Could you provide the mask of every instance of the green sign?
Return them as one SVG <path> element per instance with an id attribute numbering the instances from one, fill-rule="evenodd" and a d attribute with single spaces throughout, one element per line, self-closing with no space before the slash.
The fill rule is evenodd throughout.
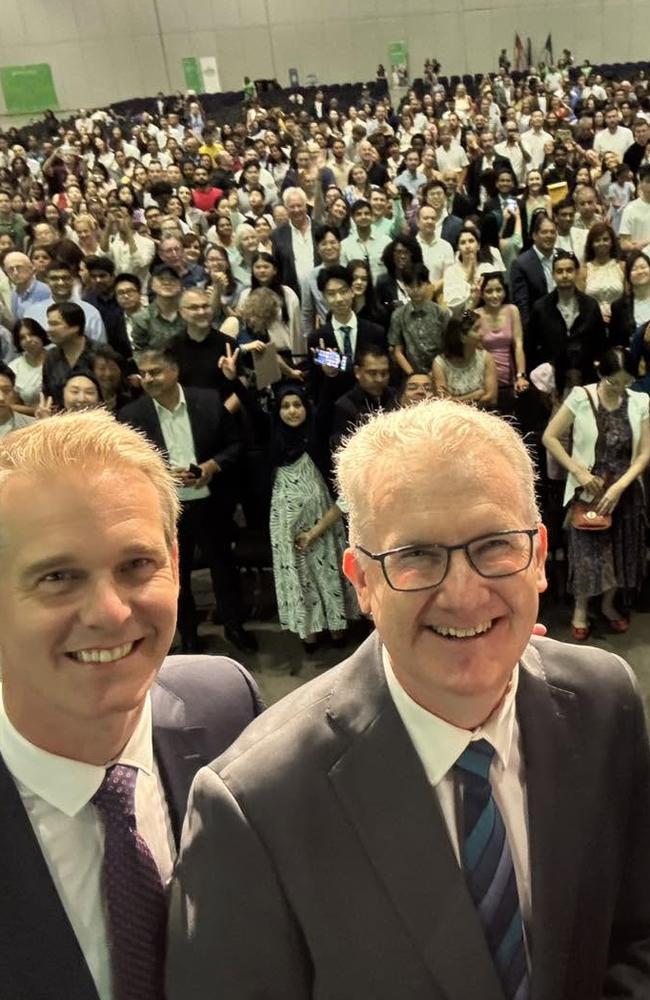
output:
<path id="1" fill-rule="evenodd" d="M 32 65 L 0 67 L 0 82 L 4 96 L 7 114 L 23 114 L 41 112 L 49 108 L 58 108 L 58 101 L 53 80 L 50 64 L 36 64 Z"/>
<path id="2" fill-rule="evenodd" d="M 204 81 L 199 59 L 196 57 L 184 57 L 182 61 L 184 76 L 187 89 L 194 90 L 197 94 L 204 93 Z"/>

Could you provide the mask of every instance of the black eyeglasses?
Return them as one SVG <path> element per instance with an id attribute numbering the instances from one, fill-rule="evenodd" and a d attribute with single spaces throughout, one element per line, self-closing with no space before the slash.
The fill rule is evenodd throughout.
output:
<path id="1" fill-rule="evenodd" d="M 463 544 L 447 546 L 441 544 L 427 545 L 408 545 L 377 553 L 372 553 L 359 544 L 355 547 L 368 557 L 380 563 L 387 584 L 395 591 L 417 591 L 430 589 L 440 585 L 447 575 L 451 553 L 455 551 L 463 551 L 472 569 L 484 578 L 499 578 L 511 576 L 526 570 L 531 564 L 533 552 L 533 539 L 538 533 L 538 528 L 497 532 L 475 538 Z"/>

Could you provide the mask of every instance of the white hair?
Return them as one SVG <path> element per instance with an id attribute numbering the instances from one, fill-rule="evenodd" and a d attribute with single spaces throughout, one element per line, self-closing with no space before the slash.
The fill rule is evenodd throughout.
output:
<path id="1" fill-rule="evenodd" d="M 291 197 L 299 196 L 305 206 L 307 203 L 307 198 L 305 193 L 300 187 L 287 187 L 282 195 L 282 202 L 286 208 Z"/>
<path id="2" fill-rule="evenodd" d="M 497 455 L 504 457 L 513 470 L 520 485 L 521 497 L 532 524 L 539 523 L 540 515 L 535 494 L 536 472 L 531 458 L 522 438 L 506 420 L 475 407 L 449 400 L 438 399 L 423 402 L 401 409 L 372 416 L 345 441 L 334 456 L 338 489 L 343 505 L 349 513 L 349 534 L 351 544 L 355 544 L 373 517 L 373 484 L 399 475 L 403 478 L 417 472 L 426 463 L 430 463 L 432 451 L 442 463 L 436 466 L 436 474 L 444 476 L 447 463 L 454 458 L 488 471 Z"/>
<path id="3" fill-rule="evenodd" d="M 8 435 L 0 441 L 0 497 L 10 478 L 23 474 L 36 474 L 43 479 L 43 489 L 47 489 L 47 482 L 63 469 L 89 470 L 94 469 L 110 472 L 139 470 L 151 483 L 158 495 L 163 519 L 165 538 L 170 549 L 175 542 L 177 521 L 180 515 L 180 505 L 173 476 L 166 466 L 163 458 L 143 434 L 125 424 L 117 422 L 112 415 L 102 409 L 75 413 L 63 413 L 35 422 Z M 2 518 L 0 513 L 0 530 L 2 526 Z"/>

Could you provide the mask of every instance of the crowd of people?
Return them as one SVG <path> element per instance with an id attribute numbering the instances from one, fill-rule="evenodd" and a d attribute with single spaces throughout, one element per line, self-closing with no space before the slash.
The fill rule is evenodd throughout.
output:
<path id="1" fill-rule="evenodd" d="M 58 412 L 103 407 L 143 433 L 164 453 L 176 476 L 181 504 L 179 631 L 183 652 L 201 647 L 191 577 L 199 553 L 209 568 L 225 637 L 239 649 L 255 650 L 233 551 L 235 532 L 261 530 L 270 540 L 280 624 L 300 637 L 309 653 L 324 639 L 343 644 L 348 623 L 361 613 L 341 570 L 346 506 L 336 495 L 331 458 L 337 446 L 370 413 L 407 406 L 435 395 L 495 411 L 527 435 L 538 464 L 540 498 L 554 559 L 566 552 L 574 640 L 588 639 L 593 598 L 602 597 L 601 611 L 613 632 L 626 631 L 633 603 L 646 577 L 647 501 L 642 482 L 650 460 L 650 91 L 643 72 L 631 80 L 604 79 L 593 69 L 571 75 L 565 63 L 513 83 L 506 64 L 469 94 L 463 83 L 447 91 L 430 66 L 423 93 L 409 91 L 398 106 L 364 88 L 355 106 L 342 107 L 322 89 L 313 102 L 265 108 L 252 90 L 234 125 L 209 118 L 196 95 L 157 99 L 133 120 L 85 108 L 64 124 L 49 113 L 37 130 L 0 132 L 0 436 Z M 592 504 L 599 531 L 575 526 L 572 507 L 579 496 Z"/>

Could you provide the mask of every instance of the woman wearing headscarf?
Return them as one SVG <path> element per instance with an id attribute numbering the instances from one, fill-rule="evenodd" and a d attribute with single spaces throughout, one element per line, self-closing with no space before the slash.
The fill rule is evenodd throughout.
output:
<path id="1" fill-rule="evenodd" d="M 276 408 L 272 418 L 270 452 L 273 480 L 270 517 L 270 532 L 277 603 L 281 627 L 299 635 L 308 653 L 316 650 L 318 633 L 329 630 L 333 642 L 342 644 L 348 620 L 358 615 L 353 594 L 341 571 L 342 557 L 346 545 L 340 509 L 332 500 L 323 473 L 328 458 L 323 450 L 327 440 L 302 387 L 291 383 L 283 385 L 277 394 Z"/>

